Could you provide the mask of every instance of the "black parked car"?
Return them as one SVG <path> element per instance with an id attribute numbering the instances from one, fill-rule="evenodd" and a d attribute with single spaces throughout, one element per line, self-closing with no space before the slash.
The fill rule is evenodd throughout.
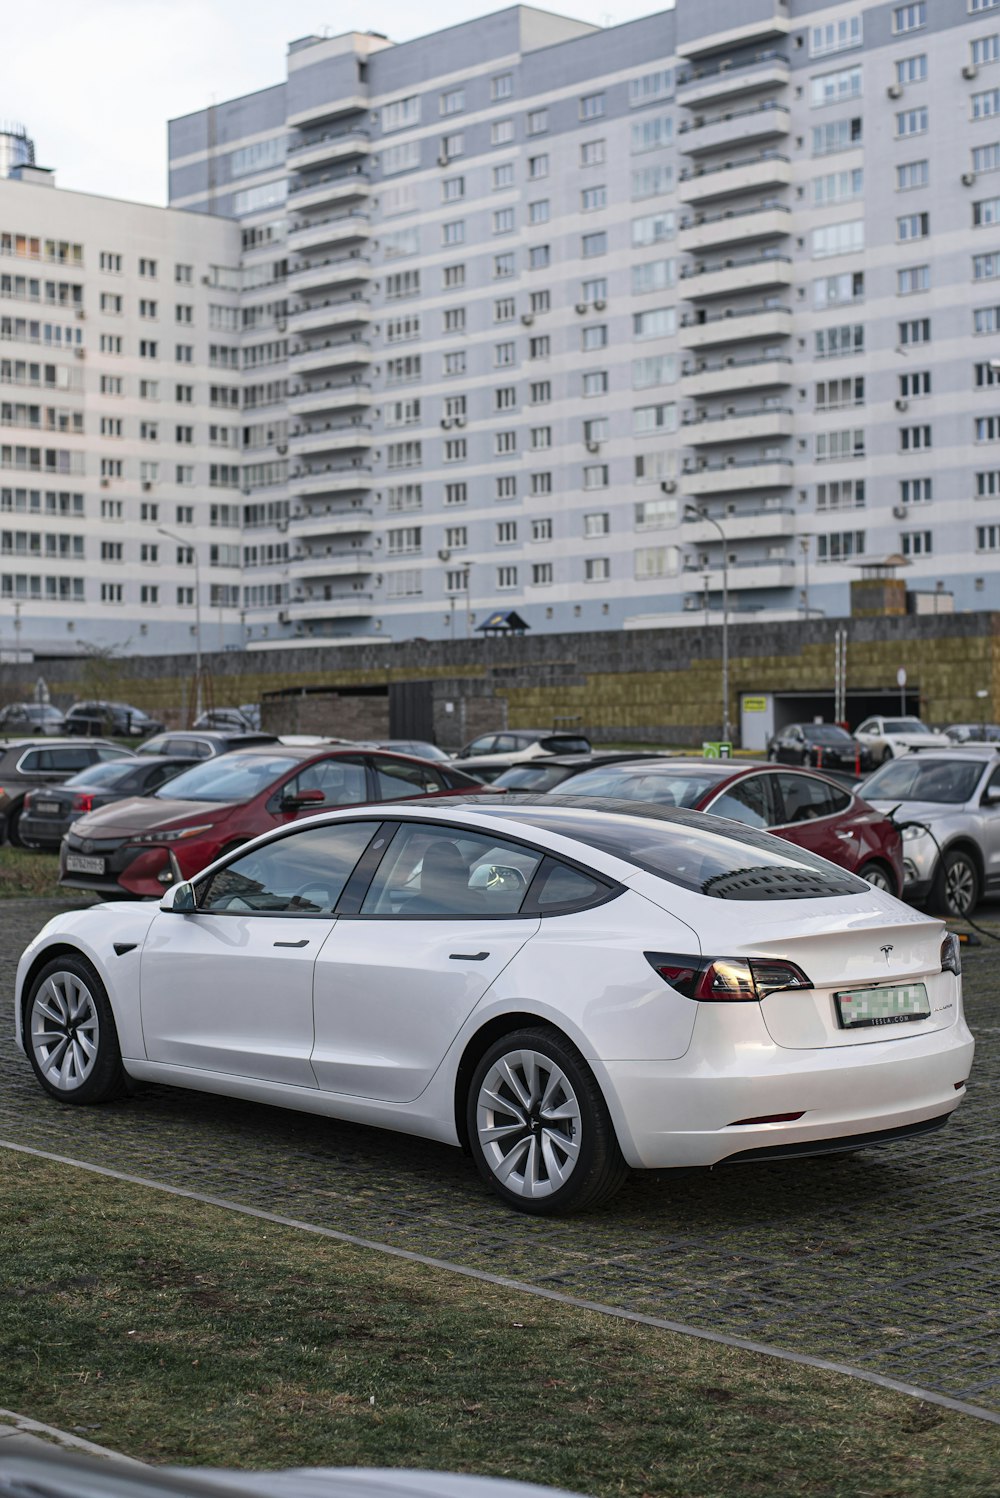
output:
<path id="1" fill-rule="evenodd" d="M 123 798 L 148 795 L 184 770 L 191 768 L 191 759 L 143 755 L 96 763 L 74 775 L 62 784 L 48 785 L 25 793 L 19 824 L 19 834 L 22 845 L 34 849 L 58 849 L 64 834 L 79 816 Z"/>
<path id="2" fill-rule="evenodd" d="M 835 724 L 817 723 L 790 724 L 773 737 L 768 747 L 768 757 L 771 761 L 802 766 L 810 766 L 852 774 L 864 774 L 873 768 L 874 762 L 871 751 L 845 730 Z"/>
<path id="3" fill-rule="evenodd" d="M 163 730 L 165 724 L 154 719 L 142 709 L 125 703 L 101 700 L 76 703 L 65 713 L 64 728 L 65 733 L 92 736 L 118 735 L 143 738 Z"/>
<path id="4" fill-rule="evenodd" d="M 24 739 L 0 745 L 0 841 L 6 840 L 16 846 L 21 846 L 20 821 L 25 794 L 33 788 L 60 785 L 82 770 L 99 762 L 135 758 L 131 750 L 120 745 L 98 740 L 81 743 L 70 740 L 45 739 L 41 740 Z"/>

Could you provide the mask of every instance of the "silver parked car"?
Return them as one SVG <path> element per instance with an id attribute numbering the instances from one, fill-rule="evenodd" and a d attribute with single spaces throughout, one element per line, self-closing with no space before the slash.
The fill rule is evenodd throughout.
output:
<path id="1" fill-rule="evenodd" d="M 867 802 L 886 814 L 891 812 L 902 829 L 904 862 L 904 898 L 915 903 L 928 903 L 945 914 L 970 915 L 983 894 L 1000 892 L 1000 754 L 991 744 L 913 752 L 887 762 L 863 783 L 861 790 Z"/>

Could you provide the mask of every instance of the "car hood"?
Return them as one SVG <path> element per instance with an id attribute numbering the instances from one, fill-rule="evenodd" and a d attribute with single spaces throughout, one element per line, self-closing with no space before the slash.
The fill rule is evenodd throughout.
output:
<path id="1" fill-rule="evenodd" d="M 894 743 L 917 748 L 930 746 L 941 747 L 953 747 L 953 742 L 946 734 L 933 732 L 921 734 L 904 733 L 896 734 L 885 734 L 884 738 Z"/>
<path id="2" fill-rule="evenodd" d="M 194 822 L 218 822 L 230 814 L 237 803 L 225 803 L 160 799 L 153 797 L 135 797 L 117 801 L 83 816 L 74 823 L 71 835 L 77 838 L 131 837 L 151 831 Z"/>
<path id="3" fill-rule="evenodd" d="M 867 803 L 886 816 L 890 812 L 895 812 L 894 820 L 899 824 L 912 821 L 942 820 L 967 813 L 967 807 L 965 803 L 926 802 L 914 800 L 897 800 L 873 799 Z"/>

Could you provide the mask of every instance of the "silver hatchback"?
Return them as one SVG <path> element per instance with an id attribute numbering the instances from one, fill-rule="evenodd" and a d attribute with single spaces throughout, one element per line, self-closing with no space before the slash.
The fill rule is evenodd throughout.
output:
<path id="1" fill-rule="evenodd" d="M 983 894 L 1000 893 L 1000 754 L 992 744 L 910 752 L 883 765 L 858 788 L 865 799 L 883 813 L 892 813 L 902 831 L 904 862 L 904 898 L 915 903 L 926 903 L 944 914 L 969 915 Z"/>

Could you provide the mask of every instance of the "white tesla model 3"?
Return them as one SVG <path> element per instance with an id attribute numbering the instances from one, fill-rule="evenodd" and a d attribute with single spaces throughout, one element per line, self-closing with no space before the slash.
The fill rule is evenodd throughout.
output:
<path id="1" fill-rule="evenodd" d="M 857 1148 L 942 1126 L 963 1096 L 975 1046 L 962 1014 L 959 947 L 943 925 L 795 845 L 706 814 L 605 801 L 600 810 L 568 798 L 510 797 L 504 800 L 384 806 L 326 814 L 266 835 L 169 890 L 161 903 L 107 904 L 59 915 L 40 932 L 19 960 L 16 1032 L 43 1089 L 64 1103 L 98 1103 L 145 1079 L 348 1119 L 468 1147 L 482 1175 L 508 1204 L 535 1214 L 581 1209 L 611 1197 L 631 1168 L 688 1167 Z"/>

